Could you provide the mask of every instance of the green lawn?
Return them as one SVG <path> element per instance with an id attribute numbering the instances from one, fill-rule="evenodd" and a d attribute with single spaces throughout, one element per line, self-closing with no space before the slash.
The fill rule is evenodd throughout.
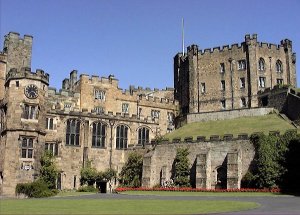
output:
<path id="1" fill-rule="evenodd" d="M 206 136 L 207 140 L 212 135 L 218 135 L 222 136 L 225 134 L 232 134 L 236 136 L 241 133 L 246 133 L 251 134 L 255 132 L 263 132 L 267 134 L 271 131 L 279 130 L 282 133 L 289 129 L 296 129 L 290 124 L 281 118 L 276 114 L 269 114 L 269 115 L 253 117 L 246 117 L 229 120 L 225 120 L 202 122 L 198 122 L 189 124 L 182 127 L 164 136 L 164 138 L 168 138 L 171 140 L 178 137 L 182 138 L 192 136 L 195 140 L 197 136 Z"/>
<path id="2" fill-rule="evenodd" d="M 230 197 L 247 197 L 266 196 L 271 196 L 275 197 L 280 196 L 284 196 L 284 195 L 276 193 L 266 192 L 191 192 L 169 191 L 171 192 L 165 191 L 124 191 L 126 192 L 121 192 L 121 194 L 134 195 L 145 195 L 164 196 L 211 196 Z"/>
<path id="3" fill-rule="evenodd" d="M 177 200 L 143 200 L 145 199 L 137 200 L 111 200 L 95 199 L 87 200 L 47 199 L 27 199 L 23 200 L 1 200 L 0 214 L 18 214 L 27 215 L 41 214 L 45 215 L 52 214 L 123 214 L 190 214 L 213 213 L 236 211 L 245 210 L 258 207 L 259 204 L 252 202 L 224 201 L 199 201 L 191 200 L 193 201 Z"/>

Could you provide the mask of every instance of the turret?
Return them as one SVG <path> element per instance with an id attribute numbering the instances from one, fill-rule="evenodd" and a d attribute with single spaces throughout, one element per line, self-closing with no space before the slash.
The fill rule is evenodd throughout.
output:
<path id="1" fill-rule="evenodd" d="M 18 70 L 21 70 L 21 68 L 26 67 L 31 68 L 32 45 L 32 43 L 33 37 L 29 35 L 24 35 L 24 38 L 21 38 L 19 33 L 11 32 L 9 34 L 5 36 L 4 44 L 3 53 L 7 55 L 7 59 L 6 72 L 10 71 L 10 69 L 15 68 Z"/>

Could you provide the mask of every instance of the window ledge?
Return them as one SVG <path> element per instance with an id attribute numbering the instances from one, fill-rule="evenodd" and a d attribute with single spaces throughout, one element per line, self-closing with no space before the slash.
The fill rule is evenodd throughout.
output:
<path id="1" fill-rule="evenodd" d="M 101 147 L 93 146 L 90 148 L 95 149 L 107 149 L 107 147 Z"/>
<path id="2" fill-rule="evenodd" d="M 80 148 L 82 146 L 80 145 L 73 145 L 65 144 L 65 146 L 76 147 Z"/>

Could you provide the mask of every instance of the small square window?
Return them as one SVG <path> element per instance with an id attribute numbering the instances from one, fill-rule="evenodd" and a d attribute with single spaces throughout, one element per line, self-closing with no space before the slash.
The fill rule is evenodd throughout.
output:
<path id="1" fill-rule="evenodd" d="M 245 70 L 246 68 L 246 61 L 244 60 L 239 60 L 238 63 L 238 70 Z"/>
<path id="2" fill-rule="evenodd" d="M 206 88 L 205 83 L 201 83 L 201 93 L 205 93 L 206 92 Z"/>
<path id="3" fill-rule="evenodd" d="M 221 91 L 225 91 L 225 80 L 221 80 Z"/>
<path id="4" fill-rule="evenodd" d="M 225 99 L 223 100 L 221 100 L 221 107 L 222 109 L 226 109 L 226 103 Z"/>
<path id="5" fill-rule="evenodd" d="M 240 78 L 240 88 L 243 89 L 245 88 L 245 78 Z"/>
<path id="6" fill-rule="evenodd" d="M 127 103 L 122 103 L 122 113 L 129 113 L 129 104 Z"/>
<path id="7" fill-rule="evenodd" d="M 283 85 L 283 79 L 277 79 L 277 85 Z"/>
<path id="8" fill-rule="evenodd" d="M 220 63 L 220 73 L 225 73 L 225 64 L 224 63 Z"/>

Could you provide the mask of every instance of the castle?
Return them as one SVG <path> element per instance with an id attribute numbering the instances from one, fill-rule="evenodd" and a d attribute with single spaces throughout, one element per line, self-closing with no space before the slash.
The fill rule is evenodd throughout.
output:
<path id="1" fill-rule="evenodd" d="M 77 189 L 80 185 L 80 170 L 89 160 L 97 170 L 102 171 L 111 168 L 120 173 L 130 151 L 137 150 L 144 154 L 143 186 L 152 186 L 170 179 L 170 170 L 177 146 L 161 145 L 146 153 L 151 147 L 151 140 L 174 130 L 176 126 L 180 126 L 182 119 L 194 115 L 198 116 L 206 112 L 217 112 L 227 110 L 247 110 L 252 108 L 266 106 L 257 112 L 271 112 L 272 104 L 263 102 L 272 95 L 264 95 L 260 99 L 258 92 L 268 87 L 272 88 L 278 84 L 296 85 L 296 71 L 295 66 L 296 56 L 292 51 L 292 41 L 285 39 L 278 45 L 259 43 L 256 35 L 245 35 L 245 43 L 202 51 L 195 45 L 189 46 L 187 54 L 179 53 L 174 58 L 174 88 L 167 88 L 163 90 L 130 86 L 127 91 L 119 88 L 117 79 L 112 75 L 105 77 L 91 76 L 82 74 L 78 77 L 76 69 L 70 73 L 70 77 L 62 80 L 62 89 L 57 90 L 49 86 L 49 75 L 42 70 L 31 71 L 32 36 L 26 35 L 22 38 L 18 33 L 11 32 L 5 36 L 3 50 L 0 54 L 0 183 L 1 195 L 14 195 L 16 183 L 32 182 L 37 176 L 39 169 L 39 159 L 44 150 L 51 150 L 55 156 L 59 172 L 57 183 L 57 189 Z M 190 159 L 196 166 L 194 187 L 215 188 L 217 184 L 215 179 L 220 176 L 227 178 L 225 188 L 238 188 L 242 177 L 254 156 L 253 147 L 242 137 L 237 140 L 230 139 L 207 142 L 199 139 L 199 144 L 194 144 Z M 107 190 L 107 186 L 104 181 L 100 186 Z M 113 186 L 117 186 L 118 182 L 114 181 Z"/>

